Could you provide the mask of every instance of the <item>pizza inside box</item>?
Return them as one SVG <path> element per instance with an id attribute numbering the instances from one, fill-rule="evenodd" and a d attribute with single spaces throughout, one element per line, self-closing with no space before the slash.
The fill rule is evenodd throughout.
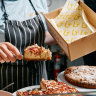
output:
<path id="1" fill-rule="evenodd" d="M 64 51 L 68 58 L 72 61 L 83 56 L 88 54 L 94 51 L 96 51 L 96 13 L 93 11 L 86 5 L 80 1 L 72 0 L 67 0 L 67 1 L 63 8 L 58 9 L 46 14 L 44 14 L 46 21 L 48 29 L 48 30 L 53 37 L 57 42 L 59 45 Z"/>

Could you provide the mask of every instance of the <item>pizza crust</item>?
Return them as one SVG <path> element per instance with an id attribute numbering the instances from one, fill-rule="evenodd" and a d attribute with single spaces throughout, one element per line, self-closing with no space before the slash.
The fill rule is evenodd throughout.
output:
<path id="1" fill-rule="evenodd" d="M 91 88 L 95 89 L 96 87 L 96 66 L 74 66 L 67 68 L 64 73 L 64 76 L 67 81 L 72 84 L 78 86 L 86 88 Z"/>

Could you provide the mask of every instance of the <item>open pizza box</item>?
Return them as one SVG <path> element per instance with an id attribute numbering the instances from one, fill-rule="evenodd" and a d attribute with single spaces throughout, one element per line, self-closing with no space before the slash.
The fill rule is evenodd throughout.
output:
<path id="1" fill-rule="evenodd" d="M 64 8 L 60 8 L 49 13 L 45 14 L 44 14 L 46 21 L 48 29 L 48 30 L 53 37 L 57 42 L 59 45 L 64 51 L 68 58 L 72 61 L 83 56 L 88 54 L 96 50 L 96 13 L 90 9 L 87 5 L 80 1 L 72 0 L 68 0 L 64 6 Z M 79 23 L 85 23 L 84 27 L 85 26 L 87 26 L 87 28 L 83 28 L 78 27 L 76 28 L 76 25 L 74 29 L 73 28 L 73 24 L 69 29 L 64 27 L 66 26 L 64 25 L 63 24 L 63 23 L 70 22 L 67 27 L 70 26 L 72 21 L 73 22 L 75 21 L 72 19 L 75 15 L 76 17 L 77 15 L 75 22 Z M 68 36 L 70 37 L 64 37 L 64 32 L 68 30 L 72 30 L 71 33 L 75 29 L 75 35 L 79 33 L 79 36 L 78 35 L 72 37 Z M 82 9 L 81 14 L 81 19 L 83 20 L 79 21 L 78 22 L 77 18 L 79 18 L 79 14 L 80 15 L 77 10 L 77 9 L 80 10 L 78 7 L 76 10 L 76 6 L 78 6 Z M 74 6 L 75 11 L 73 13 L 69 10 L 72 10 L 71 6 Z M 67 38 L 68 39 L 72 40 L 73 38 L 73 41 L 70 41 L 68 42 Z M 73 15 L 73 16 L 71 19 L 70 15 L 70 13 L 72 17 L 72 13 Z M 81 26 L 84 26 L 81 24 L 76 24 Z M 69 2 L 73 3 L 73 4 L 73 5 L 68 3 L 71 3 Z M 67 9 L 69 5 L 70 5 L 69 9 Z M 64 15 L 67 14 L 65 17 L 62 15 Z M 66 36 L 67 34 L 69 32 L 65 33 Z M 80 35 L 82 33 L 85 35 Z M 67 13 L 69 12 L 69 16 Z M 70 20 L 67 22 L 66 20 Z M 61 31 L 59 30 L 61 27 Z M 61 20 L 61 23 L 60 24 L 60 20 Z M 60 14 L 61 16 L 61 18 L 60 18 Z M 78 28 L 80 30 L 78 31 Z M 83 32 L 83 29 L 85 30 Z M 63 16 L 63 21 L 62 19 Z M 59 27 L 56 26 L 58 25 Z M 63 29 L 63 34 L 62 32 Z M 76 2 L 74 3 L 72 2 Z M 80 32 L 81 32 L 80 34 L 79 32 Z"/>

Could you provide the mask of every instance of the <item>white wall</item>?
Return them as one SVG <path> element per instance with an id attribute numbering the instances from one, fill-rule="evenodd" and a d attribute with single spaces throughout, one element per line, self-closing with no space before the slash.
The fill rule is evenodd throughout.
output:
<path id="1" fill-rule="evenodd" d="M 55 9 L 59 8 L 65 4 L 66 0 L 47 0 L 49 11 L 51 11 Z"/>
<path id="2" fill-rule="evenodd" d="M 59 8 L 65 4 L 66 0 L 47 0 L 49 11 L 51 11 L 55 9 Z M 85 0 L 79 0 L 83 2 Z"/>

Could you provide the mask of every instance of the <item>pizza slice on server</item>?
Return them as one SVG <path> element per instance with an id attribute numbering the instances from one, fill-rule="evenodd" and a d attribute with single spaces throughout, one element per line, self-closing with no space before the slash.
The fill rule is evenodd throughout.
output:
<path id="1" fill-rule="evenodd" d="M 52 56 L 52 54 L 50 50 L 49 49 L 45 49 L 45 48 L 41 46 L 41 47 L 36 44 L 29 46 L 24 50 L 24 60 L 28 60 L 37 61 L 50 60 L 51 60 Z"/>

